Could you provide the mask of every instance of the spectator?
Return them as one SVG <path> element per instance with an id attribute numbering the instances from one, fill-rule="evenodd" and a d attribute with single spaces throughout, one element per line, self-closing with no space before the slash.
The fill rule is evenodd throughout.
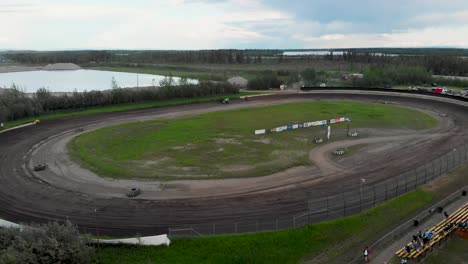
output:
<path id="1" fill-rule="evenodd" d="M 448 232 L 452 227 L 452 223 L 448 223 L 444 229 L 443 230 L 443 231 Z"/>
<path id="2" fill-rule="evenodd" d="M 408 245 L 405 246 L 405 251 L 408 253 L 412 252 L 411 251 L 411 247 Z"/>
<path id="3" fill-rule="evenodd" d="M 447 219 L 449 216 L 449 214 L 445 211 L 444 210 L 444 215 Z"/>
<path id="4" fill-rule="evenodd" d="M 363 252 L 365 262 L 369 262 L 369 248 L 366 246 Z"/>

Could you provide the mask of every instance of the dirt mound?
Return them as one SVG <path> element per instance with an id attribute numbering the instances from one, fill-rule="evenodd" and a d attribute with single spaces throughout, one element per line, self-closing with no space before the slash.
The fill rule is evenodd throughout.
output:
<path id="1" fill-rule="evenodd" d="M 81 69 L 81 67 L 75 64 L 71 63 L 57 63 L 55 64 L 49 64 L 43 67 L 43 70 L 76 70 Z"/>
<path id="2" fill-rule="evenodd" d="M 227 80 L 227 82 L 233 85 L 240 86 L 238 87 L 245 88 L 247 86 L 248 80 L 243 77 L 239 76 L 235 76 L 237 77 L 232 77 Z"/>

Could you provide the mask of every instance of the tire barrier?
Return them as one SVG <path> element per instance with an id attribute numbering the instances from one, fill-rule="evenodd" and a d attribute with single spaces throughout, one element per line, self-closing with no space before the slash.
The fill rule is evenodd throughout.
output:
<path id="1" fill-rule="evenodd" d="M 129 192 L 127 194 L 128 197 L 134 197 L 138 196 L 141 192 L 142 191 L 138 188 L 131 188 Z"/>
<path id="2" fill-rule="evenodd" d="M 351 131 L 353 132 L 348 132 L 348 136 L 351 137 L 357 137 L 358 135 L 359 134 L 355 131 Z"/>
<path id="3" fill-rule="evenodd" d="M 37 164 L 36 166 L 35 164 L 33 170 L 36 171 L 42 171 L 46 169 L 46 164 Z"/>
<path id="4" fill-rule="evenodd" d="M 333 154 L 336 155 L 344 155 L 345 154 L 345 150 L 343 149 L 335 149 L 337 150 L 333 151 Z"/>
<path id="5" fill-rule="evenodd" d="M 316 144 L 320 144 L 323 143 L 323 138 L 315 138 L 315 140 L 314 140 Z"/>

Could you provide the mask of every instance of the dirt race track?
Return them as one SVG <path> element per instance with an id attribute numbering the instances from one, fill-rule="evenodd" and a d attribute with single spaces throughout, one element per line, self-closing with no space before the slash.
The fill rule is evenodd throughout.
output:
<path id="1" fill-rule="evenodd" d="M 314 209 L 314 204 L 309 201 L 359 188 L 360 179 L 364 174 L 368 184 L 378 183 L 400 175 L 467 143 L 468 139 L 468 104 L 457 100 L 417 95 L 408 95 L 378 92 L 317 92 L 290 94 L 253 98 L 247 102 L 235 101 L 229 106 L 211 103 L 103 114 L 45 121 L 40 124 L 0 133 L 0 217 L 13 222 L 37 222 L 70 220 L 84 230 L 93 233 L 97 227 L 100 235 L 126 236 L 135 234 L 148 235 L 167 233 L 169 227 L 187 226 L 205 223 L 264 221 L 291 217 Z M 167 183 L 170 187 L 161 188 L 161 183 L 137 182 L 108 182 L 84 177 L 79 179 L 72 176 L 79 168 L 66 173 L 57 173 L 69 167 L 62 164 L 67 161 L 60 158 L 60 143 L 41 150 L 40 146 L 75 132 L 79 128 L 94 128 L 130 121 L 172 116 L 256 105 L 305 100 L 310 101 L 319 100 L 377 102 L 385 101 L 392 104 L 409 107 L 432 114 L 440 120 L 439 125 L 432 129 L 418 132 L 401 130 L 364 130 L 368 137 L 356 141 L 350 140 L 323 145 L 312 150 L 309 156 L 318 166 L 308 171 L 293 170 L 286 173 L 259 178 L 209 182 L 197 181 L 191 182 Z M 364 143 L 368 145 L 363 153 L 354 155 L 339 161 L 328 158 L 329 151 L 334 148 Z M 125 189 L 138 183 L 144 192 L 136 200 L 125 197 Z M 43 160 L 49 167 L 46 171 L 38 173 L 32 172 L 31 165 Z"/>

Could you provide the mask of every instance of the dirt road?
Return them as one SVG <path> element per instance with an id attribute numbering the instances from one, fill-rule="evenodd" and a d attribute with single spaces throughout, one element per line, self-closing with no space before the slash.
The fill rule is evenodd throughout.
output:
<path id="1" fill-rule="evenodd" d="M 145 198 L 133 199 L 123 197 L 118 183 L 112 189 L 112 184 L 91 184 L 84 178 L 73 181 L 61 176 L 63 169 L 80 169 L 59 165 L 67 160 L 46 160 L 52 167 L 42 176 L 43 180 L 32 173 L 30 159 L 40 159 L 41 155 L 33 155 L 40 152 L 42 143 L 56 142 L 55 147 L 45 149 L 44 156 L 55 148 L 54 153 L 60 153 L 64 143 L 57 135 L 68 135 L 80 127 L 108 125 L 130 120 L 225 109 L 222 105 L 211 103 L 86 116 L 57 120 L 44 121 L 39 125 L 19 129 L 0 134 L 0 216 L 10 221 L 23 222 L 63 221 L 69 219 L 84 229 L 93 230 L 98 229 L 99 233 L 120 236 L 139 234 L 145 235 L 167 233 L 168 227 L 201 223 L 268 220 L 289 217 L 311 209 L 308 200 L 353 189 L 359 185 L 359 177 L 365 174 L 370 184 L 389 179 L 439 156 L 459 145 L 468 141 L 468 107 L 444 101 L 388 95 L 351 94 L 334 93 L 292 94 L 253 99 L 246 104 L 251 105 L 276 103 L 280 100 L 349 100 L 371 102 L 382 100 L 409 107 L 445 114 L 440 126 L 431 131 L 422 132 L 421 136 L 408 135 L 386 140 L 397 143 L 366 156 L 367 161 L 358 164 L 342 165 L 350 169 L 345 172 L 340 171 L 338 176 L 314 178 L 314 175 L 325 175 L 318 169 L 284 181 L 284 176 L 269 176 L 249 182 L 230 180 L 236 187 L 235 191 L 221 193 L 215 188 L 203 188 L 203 182 L 192 183 L 201 190 L 189 189 L 181 183 L 163 187 L 155 183 L 142 183 L 144 187 L 148 184 L 158 199 Z M 174 194 L 177 190 L 195 194 L 199 196 L 181 197 Z M 246 102 L 236 101 L 230 107 L 244 107 Z M 157 190 L 166 190 L 168 195 L 164 197 L 165 193 Z M 218 183 L 229 188 L 229 184 Z"/>

